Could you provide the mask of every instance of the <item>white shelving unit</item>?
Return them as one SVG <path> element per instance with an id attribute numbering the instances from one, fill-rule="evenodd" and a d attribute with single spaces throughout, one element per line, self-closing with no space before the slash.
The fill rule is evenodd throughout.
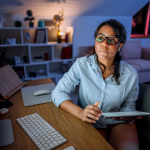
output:
<path id="1" fill-rule="evenodd" d="M 67 43 L 60 43 L 49 41 L 48 42 L 47 28 L 36 27 L 30 28 L 32 27 L 2 27 L 4 28 L 0 28 L 0 48 L 4 48 L 4 46 L 7 50 L 7 56 L 10 57 L 15 57 L 15 56 L 24 58 L 23 57 L 25 56 L 27 58 L 26 62 L 16 64 L 22 71 L 24 75 L 24 79 L 27 80 L 33 80 L 47 78 L 51 78 L 56 84 L 63 75 L 62 68 L 63 63 L 67 66 L 67 70 L 70 68 L 73 63 L 73 56 L 69 59 L 61 59 L 62 48 L 65 47 L 72 47 L 72 56 L 73 54 L 73 42 Z M 37 29 L 44 29 L 46 34 L 45 35 L 45 42 L 43 43 L 35 43 L 36 33 Z M 13 45 L 11 44 L 5 44 L 4 41 L 5 38 L 16 38 L 17 43 Z M 25 37 L 25 33 L 27 32 L 30 34 L 31 38 L 26 43 Z M 43 60 L 39 62 L 35 62 L 34 57 L 39 57 L 37 56 L 42 56 Z M 48 60 L 44 60 L 44 53 L 48 53 Z M 32 73 L 36 73 L 36 77 L 32 77 L 28 75 Z M 73 33 L 73 30 L 70 32 Z M 71 40 L 73 39 L 71 36 Z"/>

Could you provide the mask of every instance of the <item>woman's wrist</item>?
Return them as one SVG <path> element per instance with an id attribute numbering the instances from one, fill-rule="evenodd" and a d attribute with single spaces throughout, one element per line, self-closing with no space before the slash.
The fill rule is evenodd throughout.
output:
<path id="1" fill-rule="evenodd" d="M 82 115 L 83 109 L 81 109 L 78 114 L 78 118 L 82 120 Z"/>

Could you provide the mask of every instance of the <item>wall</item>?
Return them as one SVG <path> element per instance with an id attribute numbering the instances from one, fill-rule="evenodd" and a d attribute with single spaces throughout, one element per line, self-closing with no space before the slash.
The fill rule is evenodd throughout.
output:
<path id="1" fill-rule="evenodd" d="M 66 20 L 66 24 L 68 24 L 74 27 L 74 56 L 75 58 L 81 56 L 84 51 L 84 47 L 86 46 L 90 46 L 94 45 L 94 36 L 93 36 L 95 31 L 97 27 L 100 23 L 109 19 L 115 19 L 122 23 L 125 27 L 127 32 L 127 40 L 139 40 L 139 38 L 130 38 L 131 32 L 131 27 L 132 17 L 130 16 L 122 16 L 124 17 L 116 16 L 79 16 L 77 17 L 67 17 Z M 141 41 L 141 46 L 144 47 L 149 47 L 150 49 L 150 38 L 142 38 Z M 83 46 L 83 50 L 82 52 L 82 48 Z"/>
<path id="2" fill-rule="evenodd" d="M 132 39 L 130 38 L 131 30 L 131 25 L 132 17 L 130 16 L 90 16 L 64 16 L 65 18 L 63 25 L 60 26 L 60 29 L 65 32 L 66 25 L 67 26 L 73 26 L 74 28 L 74 35 L 73 39 L 74 43 L 73 50 L 74 48 L 74 52 L 73 54 L 74 58 L 79 57 L 81 56 L 85 49 L 84 48 L 85 47 L 94 45 L 94 37 L 93 37 L 95 30 L 100 23 L 109 19 L 115 19 L 122 23 L 125 27 L 127 31 L 127 40 L 135 40 L 137 39 Z M 16 15 L 12 15 L 11 17 L 7 18 L 7 20 L 4 19 L 3 21 L 6 27 L 7 26 L 11 26 L 14 24 L 14 20 L 19 20 L 21 21 L 23 25 L 21 26 L 28 26 L 27 22 L 23 21 L 26 16 L 20 15 L 22 16 Z M 149 37 L 141 40 L 141 45 L 144 47 L 150 47 Z M 46 19 L 50 19 L 50 21 L 53 17 L 54 16 L 44 17 L 46 16 L 41 17 L 43 16 L 37 17 L 39 16 L 34 16 L 36 20 L 35 21 L 35 26 L 37 26 L 37 21 L 39 20 Z M 82 48 L 82 46 L 83 47 L 83 51 Z"/>

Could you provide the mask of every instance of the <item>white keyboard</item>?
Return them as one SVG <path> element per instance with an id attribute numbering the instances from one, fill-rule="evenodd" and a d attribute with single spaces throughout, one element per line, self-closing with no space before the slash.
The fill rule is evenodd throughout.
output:
<path id="1" fill-rule="evenodd" d="M 47 122 L 37 113 L 35 113 L 30 115 L 16 119 L 16 120 L 18 123 L 30 138 L 32 140 L 39 150 L 49 150 L 53 149 L 62 144 L 68 141 L 57 131 Z"/>

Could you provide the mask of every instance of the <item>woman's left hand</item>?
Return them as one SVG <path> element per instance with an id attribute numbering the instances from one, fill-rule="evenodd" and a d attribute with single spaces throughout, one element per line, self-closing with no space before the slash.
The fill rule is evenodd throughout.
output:
<path id="1" fill-rule="evenodd" d="M 117 120 L 123 120 L 121 121 L 131 122 L 137 119 L 141 119 L 143 117 L 122 117 L 118 118 L 112 118 L 110 119 Z"/>

